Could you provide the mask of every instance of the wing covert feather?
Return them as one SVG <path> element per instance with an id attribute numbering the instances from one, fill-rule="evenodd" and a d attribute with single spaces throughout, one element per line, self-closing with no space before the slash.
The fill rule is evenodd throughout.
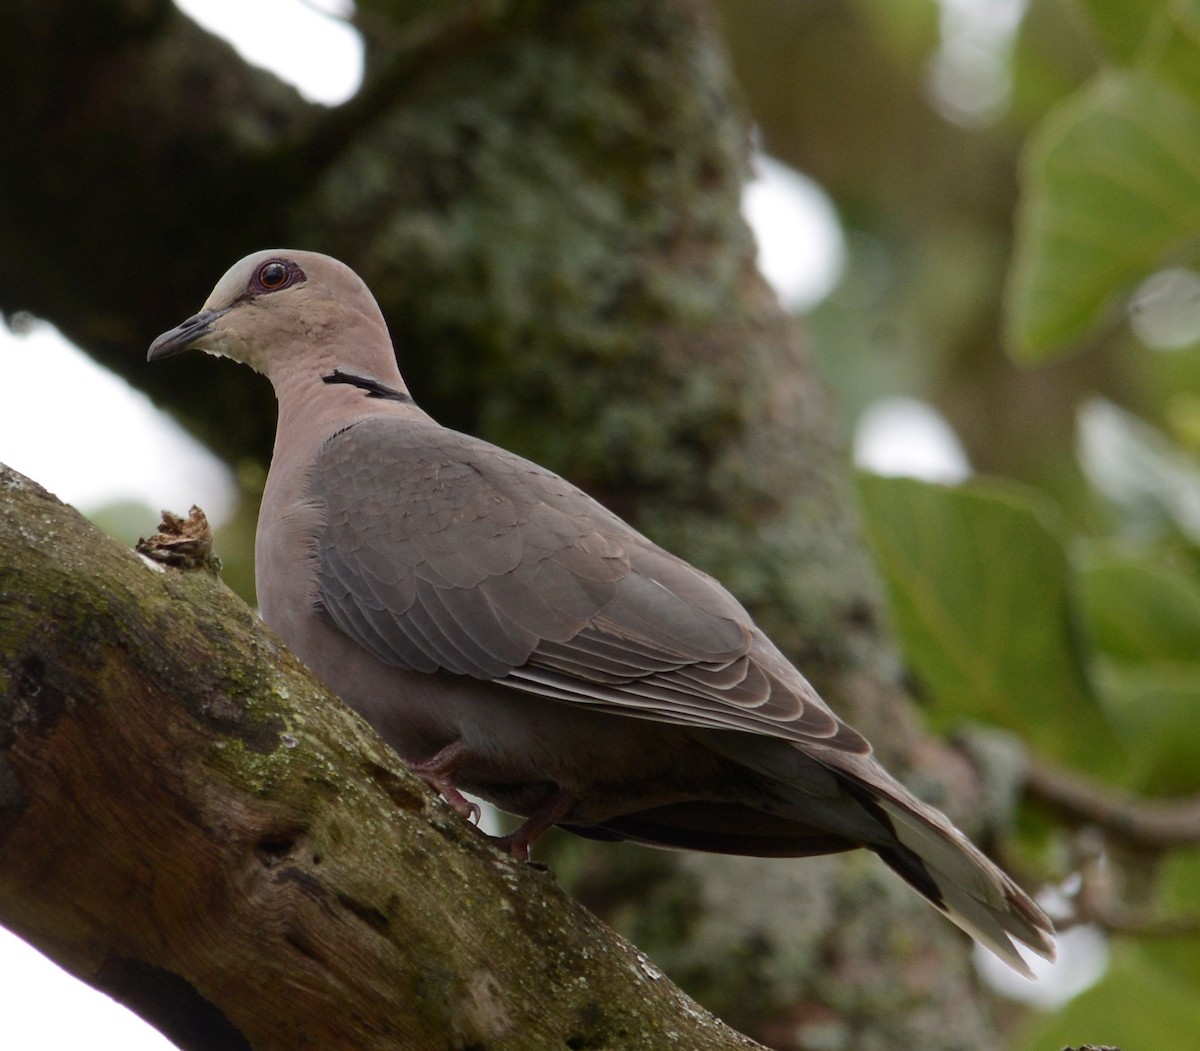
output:
<path id="1" fill-rule="evenodd" d="M 861 737 L 837 720 L 802 677 L 761 634 L 735 599 L 715 581 L 656 546 L 578 489 L 526 460 L 428 421 L 385 416 L 356 423 L 327 441 L 311 475 L 309 495 L 323 513 L 324 528 L 318 543 L 318 593 L 325 617 L 384 662 L 425 672 L 443 669 L 601 710 L 693 726 L 748 731 L 855 752 L 870 750 Z"/>

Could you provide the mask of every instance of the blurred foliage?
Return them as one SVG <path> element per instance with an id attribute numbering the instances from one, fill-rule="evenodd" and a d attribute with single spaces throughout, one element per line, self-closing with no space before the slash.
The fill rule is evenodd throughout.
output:
<path id="1" fill-rule="evenodd" d="M 1017 731 L 1035 748 L 1087 765 L 1112 766 L 1121 752 L 1089 679 L 1087 655 L 1079 640 L 1067 549 L 1049 502 L 1013 484 L 995 480 L 951 488 L 910 479 L 863 477 L 861 488 L 871 544 L 888 587 L 896 634 L 913 672 L 928 697 L 932 714 L 943 725 L 969 717 Z"/>
<path id="2" fill-rule="evenodd" d="M 1200 247 L 1196 236 L 1200 223 L 1200 12 L 1194 3 L 1121 3 L 1092 1 L 1086 4 L 1101 44 L 1108 49 L 1111 63 L 1082 90 L 1058 104 L 1033 136 L 1026 153 L 1026 194 L 1020 216 L 1009 306 L 1010 339 L 1015 354 L 1034 361 L 1064 352 L 1104 318 L 1112 304 L 1134 282 L 1169 261 L 1194 262 Z"/>
<path id="3" fill-rule="evenodd" d="M 1016 355 L 1035 361 L 1062 352 L 1103 318 L 1112 301 L 1176 252 L 1188 252 L 1200 223 L 1200 101 L 1188 98 L 1176 85 L 1148 72 L 1134 70 L 1106 73 L 1050 115 L 1030 142 L 1027 154 L 1025 207 L 1021 211 L 1010 301 L 1009 336 Z M 1192 60 L 1200 72 L 1199 45 Z"/>
<path id="4" fill-rule="evenodd" d="M 1019 1034 L 1015 1046 L 1041 1051 L 1090 1044 L 1130 1049 L 1152 1048 L 1156 1051 L 1193 1051 L 1200 1028 L 1200 1004 L 1193 984 L 1182 982 L 1165 969 L 1157 966 L 1136 948 L 1129 947 L 1119 952 L 1104 979 L 1052 1016 L 1028 1019 Z"/>
<path id="5" fill-rule="evenodd" d="M 1019 732 L 1038 761 L 1072 768 L 1115 790 L 1163 797 L 1200 792 L 1200 277 L 1200 96 L 1200 3 L 1162 0 L 1031 0 L 1015 33 L 982 38 L 1003 77 L 1007 106 L 974 112 L 937 95 L 965 29 L 932 3 L 750 4 L 769 24 L 759 41 L 745 7 L 722 4 L 738 72 L 768 150 L 821 182 L 844 219 L 848 261 L 838 289 L 810 316 L 813 350 L 843 405 L 848 433 L 862 410 L 880 397 L 901 394 L 924 398 L 948 416 L 979 475 L 957 487 L 866 475 L 859 479 L 866 531 L 887 589 L 896 639 L 932 720 L 943 729 L 971 720 Z M 1091 1042 L 1125 1047 L 1192 1048 L 1200 1028 L 1200 937 L 1113 935 L 1113 964 L 1098 984 L 1060 1009 L 1032 1016 L 1013 1036 L 1013 1047 L 1030 1051 Z M 1155 920 L 1194 916 L 1200 892 L 1200 856 L 1194 850 L 1149 857 L 1114 848 L 1106 856 L 1117 902 Z M 1045 815 L 1030 815 L 1022 854 L 1049 876 L 1067 876 L 1071 833 L 1047 834 Z"/>

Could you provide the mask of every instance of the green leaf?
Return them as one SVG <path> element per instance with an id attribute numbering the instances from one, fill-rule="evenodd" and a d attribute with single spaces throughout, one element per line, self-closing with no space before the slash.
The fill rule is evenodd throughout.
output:
<path id="1" fill-rule="evenodd" d="M 1116 60 L 1132 60 L 1155 22 L 1163 13 L 1162 0 L 1083 0 L 1083 4 L 1090 18 L 1090 22 L 1106 52 Z"/>
<path id="2" fill-rule="evenodd" d="M 1118 763 L 1121 752 L 1088 683 L 1076 635 L 1068 564 L 1061 542 L 1049 523 L 1049 509 L 1023 488 L 994 480 L 952 488 L 906 479 L 861 476 L 860 485 L 870 541 L 887 586 L 895 628 L 909 666 L 929 692 L 933 717 L 944 726 L 966 718 L 983 720 L 1015 731 L 1046 755 L 1102 766 Z"/>
<path id="3" fill-rule="evenodd" d="M 1101 684 L 1102 703 L 1125 748 L 1127 759 L 1120 767 L 1102 771 L 1106 777 L 1131 791 L 1146 795 L 1169 796 L 1200 791 L 1200 663 L 1162 663 L 1138 665 L 1109 663 L 1098 677 Z"/>
<path id="4" fill-rule="evenodd" d="M 1127 751 L 1127 761 L 1119 771 L 1111 771 L 1125 788 L 1144 794 L 1171 795 L 1200 790 L 1200 585 L 1186 569 L 1158 565 L 1145 558 L 1133 558 L 1095 547 L 1078 559 L 1081 600 L 1088 633 L 1103 656 L 1096 679 L 1104 707 Z"/>
<path id="5" fill-rule="evenodd" d="M 1121 945 L 1111 968 L 1100 982 L 1068 1003 L 1065 1007 L 1049 1016 L 1031 1016 L 1010 1045 L 1020 1051 L 1043 1051 L 1089 1044 L 1158 1051 L 1194 1051 L 1200 1031 L 1200 989 L 1152 963 L 1134 948 Z"/>
<path id="6" fill-rule="evenodd" d="M 1027 148 L 1022 172 L 1022 198 L 1006 306 L 1007 339 L 1013 356 L 1034 363 L 1059 355 L 1098 323 L 1117 294 L 1148 274 L 1171 252 L 1192 241 L 1200 227 L 1200 110 L 1188 96 L 1144 71 L 1107 72 L 1046 118 Z"/>
<path id="7" fill-rule="evenodd" d="M 1107 656 L 1125 662 L 1182 662 L 1196 664 L 1196 672 L 1200 674 L 1200 586 L 1186 572 L 1119 555 L 1093 553 L 1081 560 L 1080 592 L 1092 639 Z M 1200 689 L 1199 674 L 1195 685 Z"/>
<path id="8" fill-rule="evenodd" d="M 1194 103 L 1200 103 L 1200 17 L 1192 1 L 1190 11 L 1184 3 L 1173 3 L 1169 10 L 1160 12 L 1165 21 L 1138 58 L 1140 66 L 1181 91 Z"/>
<path id="9" fill-rule="evenodd" d="M 1155 907 L 1157 914 L 1164 920 L 1197 916 L 1197 889 L 1200 885 L 1200 852 L 1194 849 L 1189 851 L 1176 851 L 1166 857 L 1161 876 L 1161 893 L 1157 896 Z M 1197 991 L 1194 995 L 1200 1000 L 1200 938 L 1193 932 L 1171 937 L 1164 936 L 1142 941 L 1141 950 L 1147 960 Z"/>

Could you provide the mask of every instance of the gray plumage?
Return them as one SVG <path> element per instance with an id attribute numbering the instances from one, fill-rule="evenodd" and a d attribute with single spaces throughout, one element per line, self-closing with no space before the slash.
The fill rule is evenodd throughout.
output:
<path id="1" fill-rule="evenodd" d="M 914 798 L 875 761 L 868 742 L 836 716 L 721 584 L 658 547 L 567 481 L 511 453 L 440 426 L 414 405 L 401 379 L 383 318 L 363 282 L 340 262 L 313 253 L 269 250 L 242 259 L 219 281 L 202 312 L 153 342 L 151 361 L 194 347 L 244 362 L 271 378 L 280 403 L 279 425 L 256 541 L 256 574 L 263 617 L 293 650 L 462 813 L 472 811 L 459 790 L 471 791 L 528 820 L 506 843 L 519 856 L 553 823 L 589 836 L 728 853 L 787 857 L 865 848 L 874 852 L 944 913 L 1023 974 L 1029 972 L 1013 943 L 1053 959 L 1052 926 L 1039 908 L 938 812 Z"/>

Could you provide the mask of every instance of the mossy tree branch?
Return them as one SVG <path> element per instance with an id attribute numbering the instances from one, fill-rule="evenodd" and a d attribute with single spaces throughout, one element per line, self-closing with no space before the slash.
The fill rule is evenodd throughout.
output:
<path id="1" fill-rule="evenodd" d="M 281 1048 L 650 1048 L 743 1049 L 757 1047 L 698 1008 L 645 959 L 559 890 L 551 873 L 512 861 L 437 801 L 365 725 L 321 687 L 231 592 L 205 572 L 162 569 L 118 545 L 26 478 L 0 467 L 0 920 L 71 972 L 128 1005 L 186 1049 Z"/>

